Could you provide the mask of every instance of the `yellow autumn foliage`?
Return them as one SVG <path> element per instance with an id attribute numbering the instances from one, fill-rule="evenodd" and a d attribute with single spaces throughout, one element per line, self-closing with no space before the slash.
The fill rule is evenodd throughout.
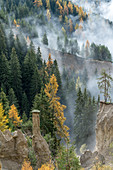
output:
<path id="1" fill-rule="evenodd" d="M 1 102 L 0 104 L 0 130 L 2 131 L 6 131 L 4 130 L 8 129 L 7 123 L 9 122 L 7 118 L 8 117 L 4 115 L 4 112 L 3 107 Z"/>
<path id="2" fill-rule="evenodd" d="M 59 102 L 60 98 L 56 95 L 58 91 L 58 85 L 55 75 L 53 74 L 50 79 L 50 82 L 46 85 L 45 92 L 49 99 L 50 107 L 51 110 L 53 110 L 53 113 L 55 117 L 53 121 L 54 121 L 54 124 L 57 130 L 57 134 L 61 137 L 68 138 L 69 134 L 68 130 L 70 129 L 65 125 L 64 124 L 64 123 L 66 119 L 64 116 L 64 110 L 66 107 L 67 106 L 63 105 Z"/>
<path id="3" fill-rule="evenodd" d="M 22 122 L 22 121 L 18 115 L 18 113 L 17 109 L 14 104 L 13 104 L 10 109 L 8 115 L 9 113 L 9 119 L 11 119 L 13 124 L 16 126 Z"/>
<path id="4" fill-rule="evenodd" d="M 26 161 L 24 161 L 22 166 L 21 170 L 33 170 L 33 168 L 31 166 L 30 162 Z"/>
<path id="5" fill-rule="evenodd" d="M 42 164 L 44 165 L 40 166 L 42 167 L 37 170 L 54 170 L 55 168 L 53 164 L 52 164 L 50 160 L 50 163 Z"/>

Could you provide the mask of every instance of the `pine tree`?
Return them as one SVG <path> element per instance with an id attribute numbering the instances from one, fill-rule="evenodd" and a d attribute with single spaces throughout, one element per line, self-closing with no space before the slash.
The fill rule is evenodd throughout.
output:
<path id="1" fill-rule="evenodd" d="M 111 81 L 113 81 L 113 79 L 110 74 L 107 74 L 105 70 L 102 70 L 101 75 L 100 79 L 99 77 L 98 80 L 98 86 L 100 90 L 100 92 L 104 94 L 104 100 L 106 103 L 109 99 L 110 102 L 111 100 L 110 96 L 109 91 L 111 87 Z"/>
<path id="2" fill-rule="evenodd" d="M 11 71 L 11 84 L 17 98 L 19 102 L 19 105 L 21 103 L 22 93 L 22 80 L 20 66 L 18 58 L 16 54 L 16 52 L 14 48 L 12 50 L 10 63 Z"/>
<path id="3" fill-rule="evenodd" d="M 48 40 L 46 32 L 43 36 L 42 42 L 44 43 L 42 44 L 48 45 Z"/>
<path id="4" fill-rule="evenodd" d="M 32 77 L 34 73 L 35 68 L 37 67 L 36 62 L 36 56 L 35 52 L 33 48 L 31 48 L 28 52 L 26 56 L 24 61 L 22 74 L 23 86 L 25 92 L 27 96 L 29 102 L 33 101 L 32 100 L 30 94 L 31 96 L 30 91 L 31 86 L 32 82 L 31 84 Z"/>
<path id="5" fill-rule="evenodd" d="M 30 106 L 27 96 L 25 92 L 23 92 L 22 97 L 21 111 L 22 113 L 26 112 L 25 113 L 29 118 Z"/>
<path id="6" fill-rule="evenodd" d="M 7 59 L 4 54 L 1 54 L 0 59 L 0 89 L 2 85 L 3 84 L 5 92 L 8 93 L 8 91 L 10 87 L 10 67 Z"/>
<path id="7" fill-rule="evenodd" d="M 6 54 L 7 53 L 6 48 L 6 44 L 5 35 L 2 29 L 0 27 L 0 56 L 2 53 Z"/>
<path id="8" fill-rule="evenodd" d="M 42 87 L 41 92 L 40 94 L 36 94 L 33 104 L 33 109 L 37 109 L 40 110 L 40 127 L 42 131 L 43 134 L 46 135 L 44 134 L 49 134 L 49 133 L 53 134 L 53 136 L 55 135 L 55 131 L 53 122 L 52 118 L 51 109 L 50 111 L 50 106 L 47 95 L 45 93 L 43 88 Z"/>
<path id="9" fill-rule="evenodd" d="M 2 103 L 3 108 L 5 111 L 5 115 L 8 113 L 9 109 L 9 102 L 7 97 L 3 90 L 1 88 L 0 97 L 0 103 Z"/>
<path id="10" fill-rule="evenodd" d="M 9 56 L 11 55 L 12 47 L 13 49 L 15 45 L 15 41 L 14 36 L 12 29 L 11 31 L 10 29 L 9 37 L 8 41 L 9 40 L 8 44 L 8 48 Z"/>
<path id="11" fill-rule="evenodd" d="M 30 89 L 31 103 L 33 101 L 36 94 L 40 93 L 42 83 L 40 75 L 37 67 L 36 67 L 34 71 L 33 75 L 31 79 L 31 85 Z"/>
<path id="12" fill-rule="evenodd" d="M 36 58 L 37 56 L 37 61 L 38 69 L 41 69 L 42 67 L 42 57 L 40 49 L 40 47 L 38 47 L 37 53 Z"/>
<path id="13" fill-rule="evenodd" d="M 13 89 L 11 87 L 8 94 L 9 106 L 10 106 L 14 104 L 17 108 L 19 107 L 17 98 L 16 97 Z"/>
<path id="14" fill-rule="evenodd" d="M 63 93 L 62 84 L 61 77 L 59 69 L 57 62 L 57 60 L 54 60 L 53 67 L 53 71 L 52 72 L 55 76 L 57 80 L 58 86 L 59 84 L 58 92 L 58 96 L 60 96 L 62 100 L 63 96 L 64 97 Z"/>
<path id="15" fill-rule="evenodd" d="M 83 94 L 80 87 L 77 94 L 76 104 L 74 105 L 76 106 L 74 114 L 75 114 L 74 123 L 74 128 L 75 140 L 78 151 L 80 149 L 81 145 L 86 144 L 88 144 L 86 143 L 90 141 L 86 141 L 95 133 L 95 129 L 96 113 L 98 106 L 95 101 L 94 96 L 92 100 L 91 97 L 89 93 L 88 93 L 86 88 L 85 87 L 84 92 Z"/>
<path id="16" fill-rule="evenodd" d="M 3 131 L 4 131 L 9 128 L 8 127 L 7 125 L 9 121 L 8 122 L 7 116 L 4 115 L 4 112 L 3 107 L 1 102 L 0 105 L 0 130 Z"/>
<path id="17" fill-rule="evenodd" d="M 18 58 L 20 65 L 22 65 L 26 54 L 27 54 L 27 45 L 25 40 L 24 37 L 23 37 L 20 35 L 16 37 L 15 43 L 15 47 Z M 21 42 L 22 42 L 22 43 L 21 44 Z"/>

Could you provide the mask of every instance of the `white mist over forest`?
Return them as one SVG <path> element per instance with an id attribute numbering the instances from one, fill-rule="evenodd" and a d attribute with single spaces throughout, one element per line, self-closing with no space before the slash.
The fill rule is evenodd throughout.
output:
<path id="1" fill-rule="evenodd" d="M 72 40 L 78 39 L 77 40 L 81 50 L 83 44 L 85 45 L 87 40 L 89 41 L 90 45 L 94 42 L 95 44 L 99 45 L 99 44 L 107 46 L 111 53 L 113 59 L 113 23 L 112 25 L 113 17 L 113 0 L 109 2 L 107 1 L 91 1 L 81 0 L 83 1 L 76 0 L 72 0 L 72 2 L 76 2 L 76 5 L 78 2 L 78 5 L 83 7 L 84 11 L 86 11 L 89 15 L 86 21 L 83 21 L 82 25 L 83 29 L 74 31 L 71 36 L 67 37 Z M 52 14 L 50 21 L 45 23 L 45 25 L 40 23 L 42 22 L 37 17 L 31 18 L 33 17 L 25 18 L 26 23 L 32 24 L 33 29 L 32 32 L 34 32 L 38 33 L 38 37 L 34 38 L 30 38 L 30 40 L 32 40 L 34 44 L 36 49 L 40 46 L 43 59 L 47 61 L 48 57 L 48 50 L 51 54 L 52 50 L 59 50 L 57 46 L 57 38 L 60 37 L 62 48 L 64 45 L 64 36 L 62 30 L 62 26 L 59 21 L 60 20 L 53 15 Z M 66 96 L 68 102 L 67 103 L 67 108 L 68 108 L 65 113 L 67 118 L 66 122 L 69 126 L 71 130 L 71 140 L 73 137 L 73 123 L 74 119 L 75 103 L 75 96 L 73 96 L 73 92 L 70 92 L 69 96 Z M 87 86 L 87 87 L 92 97 L 93 95 L 97 99 L 99 94 L 100 94 L 97 83 L 97 77 L 91 77 L 91 75 L 88 81 Z M 58 61 L 59 67 L 61 74 L 63 73 L 63 67 L 61 59 L 61 57 L 59 57 L 59 52 L 54 55 L 54 51 L 52 54 L 52 60 L 56 59 Z M 20 32 L 25 36 L 23 37 L 27 38 L 27 33 L 22 30 L 16 29 L 18 28 L 13 27 L 13 30 L 14 34 L 19 34 Z M 49 44 L 46 47 L 42 42 L 42 38 L 45 32 L 46 32 Z M 94 148 L 95 142 L 95 134 L 89 138 L 89 145 Z M 79 19 L 76 17 L 70 16 L 73 21 Z M 45 17 L 46 19 L 46 11 L 43 13 Z M 102 94 L 100 97 L 102 101 L 103 99 Z M 80 54 L 79 57 L 85 57 Z M 90 72 L 90 70 L 88 70 L 88 75 Z M 94 142 L 93 144 L 92 142 L 92 138 Z"/>

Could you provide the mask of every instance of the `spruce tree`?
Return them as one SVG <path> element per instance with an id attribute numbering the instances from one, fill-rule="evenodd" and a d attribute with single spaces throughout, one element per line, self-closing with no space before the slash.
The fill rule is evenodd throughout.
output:
<path id="1" fill-rule="evenodd" d="M 11 88 L 10 87 L 8 95 L 9 105 L 10 106 L 14 104 L 17 108 L 19 107 L 17 97 L 16 97 L 13 89 Z"/>
<path id="2" fill-rule="evenodd" d="M 37 67 L 34 69 L 33 77 L 32 75 L 31 82 L 31 86 L 30 90 L 31 102 L 31 104 L 34 99 L 35 95 L 40 93 L 41 87 L 42 84 L 40 75 Z"/>
<path id="3" fill-rule="evenodd" d="M 5 114 L 7 114 L 9 110 L 9 102 L 7 97 L 3 90 L 1 88 L 0 97 L 0 103 L 2 103 L 3 107 L 4 111 L 5 109 Z"/>
<path id="4" fill-rule="evenodd" d="M 19 102 L 19 105 L 21 103 L 22 95 L 22 79 L 21 74 L 20 65 L 16 52 L 14 48 L 12 50 L 10 63 L 11 71 L 11 84 L 17 98 Z"/>
<path id="5" fill-rule="evenodd" d="M 109 91 L 111 87 L 111 81 L 113 81 L 113 79 L 110 74 L 111 73 L 107 74 L 105 70 L 102 70 L 101 75 L 100 79 L 99 77 L 98 80 L 98 86 L 100 90 L 100 93 L 103 93 L 104 97 L 104 101 L 107 102 L 108 100 L 111 101 L 111 99 Z"/>
<path id="6" fill-rule="evenodd" d="M 40 47 L 38 47 L 37 53 L 36 58 L 37 56 L 37 61 L 38 69 L 41 69 L 42 67 L 42 57 L 40 49 Z"/>
<path id="7" fill-rule="evenodd" d="M 10 77 L 11 79 L 10 74 L 10 68 L 9 63 L 7 59 L 4 54 L 1 54 L 0 59 L 0 87 L 1 89 L 3 83 L 5 93 L 7 94 L 10 87 Z"/>
<path id="8" fill-rule="evenodd" d="M 22 102 L 21 109 L 22 115 L 24 112 L 27 116 L 28 118 L 29 116 L 30 109 L 29 102 L 27 96 L 25 92 L 23 92 L 22 97 Z"/>
<path id="9" fill-rule="evenodd" d="M 7 48 L 6 43 L 5 35 L 2 29 L 1 28 L 0 26 L 0 56 L 2 53 L 6 54 L 7 53 L 7 49 L 6 46 Z"/>
<path id="10" fill-rule="evenodd" d="M 55 132 L 54 123 L 52 119 L 53 116 L 52 115 L 50 108 L 50 106 L 47 95 L 46 95 L 44 90 L 42 87 L 41 92 L 40 94 L 36 94 L 33 104 L 33 109 L 37 109 L 40 110 L 40 125 L 42 132 L 44 135 L 47 134 L 51 133 L 54 137 L 55 136 Z"/>
<path id="11" fill-rule="evenodd" d="M 8 51 L 10 57 L 12 49 L 13 47 L 14 49 L 15 44 L 14 35 L 12 30 L 10 30 L 9 37 L 8 41 L 9 39 L 8 44 Z"/>
<path id="12" fill-rule="evenodd" d="M 42 42 L 44 43 L 42 44 L 48 45 L 48 40 L 46 32 L 43 36 Z"/>
<path id="13" fill-rule="evenodd" d="M 22 73 L 23 85 L 24 90 L 27 96 L 29 102 L 33 101 L 32 100 L 32 99 L 30 92 L 31 86 L 32 82 L 31 84 L 32 77 L 34 73 L 35 68 L 37 67 L 36 62 L 36 56 L 35 52 L 33 48 L 31 48 L 28 52 L 25 58 L 23 65 Z"/>

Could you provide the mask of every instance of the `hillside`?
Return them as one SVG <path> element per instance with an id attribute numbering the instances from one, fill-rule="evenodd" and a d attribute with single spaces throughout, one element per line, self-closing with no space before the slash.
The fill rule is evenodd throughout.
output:
<path id="1" fill-rule="evenodd" d="M 103 159 L 102 167 L 104 163 L 103 155 L 100 154 L 105 143 L 105 149 L 112 141 L 112 128 L 108 137 L 109 142 L 107 142 L 107 136 L 106 131 L 109 131 L 109 115 L 112 119 L 112 106 L 110 112 L 107 112 L 108 106 L 110 106 L 113 99 L 113 26 L 113 14 L 112 10 L 113 4 L 113 0 L 108 1 L 86 0 L 82 1 L 76 0 L 0 0 L 0 159 L 3 169 L 14 170 L 18 169 L 25 170 L 40 170 L 44 169 L 51 170 L 81 170 L 82 167 L 90 167 L 90 161 L 94 161 L 97 155 L 99 160 Z M 104 103 L 106 110 L 102 115 L 97 116 L 101 109 L 101 103 Z M 100 137 L 105 131 L 105 137 L 103 142 L 99 137 L 99 131 L 101 131 Z M 99 152 L 93 152 L 97 143 Z M 99 125 L 100 120 L 105 123 L 105 126 Z M 100 164 L 96 164 L 93 169 L 101 166 Z M 82 155 L 81 159 L 76 155 Z M 96 125 L 101 127 L 96 129 Z M 87 164 L 88 160 L 89 166 L 82 164 Z M 106 125 L 106 118 L 107 120 L 107 128 Z M 103 116 L 105 112 L 106 117 Z"/>

